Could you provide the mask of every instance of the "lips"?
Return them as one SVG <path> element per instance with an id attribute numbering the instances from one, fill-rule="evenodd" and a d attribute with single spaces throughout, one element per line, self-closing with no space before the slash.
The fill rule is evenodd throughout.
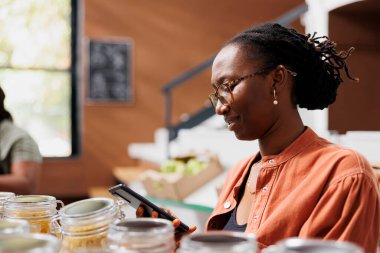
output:
<path id="1" fill-rule="evenodd" d="M 231 116 L 229 117 L 225 117 L 225 119 L 224 119 L 227 124 L 229 128 L 237 122 L 239 118 L 238 116 Z"/>

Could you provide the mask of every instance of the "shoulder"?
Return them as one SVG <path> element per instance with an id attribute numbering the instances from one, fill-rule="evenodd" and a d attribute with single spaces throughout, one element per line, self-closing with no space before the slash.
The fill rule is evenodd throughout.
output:
<path id="1" fill-rule="evenodd" d="M 0 125 L 0 131 L 2 138 L 2 140 L 13 140 L 13 141 L 23 137 L 28 137 L 29 135 L 26 131 L 22 129 L 17 126 L 12 122 L 8 120 L 3 120 Z"/>
<path id="2" fill-rule="evenodd" d="M 372 168 L 370 164 L 366 158 L 361 154 L 353 149 L 338 145 L 330 142 L 322 138 L 317 138 L 314 147 L 310 147 L 313 153 L 314 161 L 317 165 L 316 167 L 321 170 L 329 170 L 330 183 L 333 184 L 347 177 L 358 175 L 362 175 L 365 177 L 374 178 L 374 173 Z"/>
<path id="3" fill-rule="evenodd" d="M 35 141 L 26 131 L 20 128 L 10 121 L 6 120 L 0 124 L 0 135 L 2 136 L 0 144 L 1 146 L 1 157 L 5 157 L 9 152 L 12 152 L 12 160 L 33 160 L 40 161 L 42 160 L 37 143 Z"/>

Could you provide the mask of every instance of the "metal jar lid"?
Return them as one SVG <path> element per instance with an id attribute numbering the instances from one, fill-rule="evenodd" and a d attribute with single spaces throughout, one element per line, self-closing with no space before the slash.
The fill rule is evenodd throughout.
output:
<path id="1" fill-rule="evenodd" d="M 278 242 L 275 246 L 275 251 L 279 253 L 339 253 L 363 253 L 364 251 L 358 246 L 352 243 L 344 241 L 339 241 L 316 239 L 289 238 Z"/>
<path id="2" fill-rule="evenodd" d="M 194 252 L 215 253 L 219 252 L 240 253 L 255 253 L 257 249 L 257 245 L 254 234 L 246 234 L 242 232 L 218 231 L 211 231 L 213 232 L 198 233 L 187 236 L 182 240 L 180 249 L 180 253 Z"/>

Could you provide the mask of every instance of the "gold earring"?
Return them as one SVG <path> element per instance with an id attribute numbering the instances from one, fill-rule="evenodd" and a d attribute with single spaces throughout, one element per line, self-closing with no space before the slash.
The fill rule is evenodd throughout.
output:
<path id="1" fill-rule="evenodd" d="M 274 101 L 273 99 L 273 104 L 276 105 L 278 104 L 278 102 L 276 94 L 276 90 L 274 88 L 273 91 L 273 95 Z"/>

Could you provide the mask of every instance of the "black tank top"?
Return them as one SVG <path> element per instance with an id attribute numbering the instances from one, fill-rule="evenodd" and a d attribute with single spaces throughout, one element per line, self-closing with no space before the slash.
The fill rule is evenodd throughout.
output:
<path id="1" fill-rule="evenodd" d="M 230 217 L 227 222 L 223 229 L 224 230 L 233 231 L 244 232 L 246 230 L 247 224 L 239 225 L 237 224 L 236 219 L 236 215 L 237 205 L 233 210 Z"/>

